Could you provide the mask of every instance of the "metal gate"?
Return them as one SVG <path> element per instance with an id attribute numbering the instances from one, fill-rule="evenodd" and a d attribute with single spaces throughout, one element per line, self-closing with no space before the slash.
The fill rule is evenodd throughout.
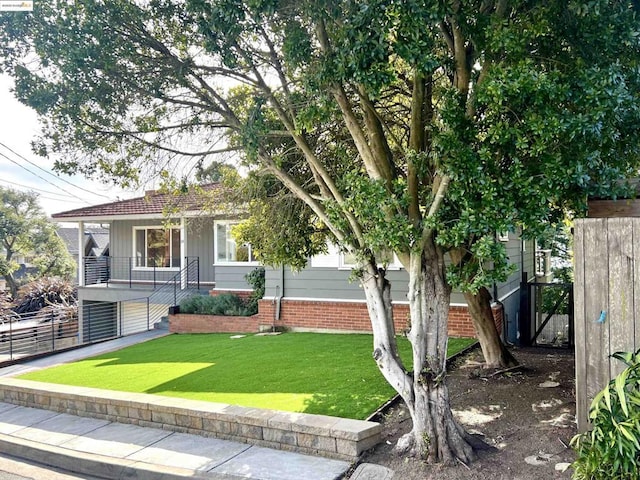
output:
<path id="1" fill-rule="evenodd" d="M 528 283 L 521 286 L 522 293 L 520 311 L 519 334 L 519 343 L 524 346 L 539 346 L 573 348 L 574 342 L 573 283 L 539 283 Z"/>

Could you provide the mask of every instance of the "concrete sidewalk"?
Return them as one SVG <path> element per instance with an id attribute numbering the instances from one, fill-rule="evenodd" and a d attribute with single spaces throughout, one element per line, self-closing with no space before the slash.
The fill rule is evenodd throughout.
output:
<path id="1" fill-rule="evenodd" d="M 124 424 L 13 405 L 0 402 L 0 449 L 3 453 L 79 473 L 110 479 L 160 479 L 164 480 L 188 478 L 201 479 L 230 479 L 247 478 L 265 480 L 333 480 L 341 477 L 351 466 L 348 462 L 253 446 L 247 444 Z"/>
<path id="2" fill-rule="evenodd" d="M 6 454 L 39 462 L 74 472 L 109 479 L 139 479 L 168 480 L 185 478 L 200 479 L 229 479 L 250 478 L 256 480 L 332 480 L 341 478 L 351 465 L 347 462 L 195 435 L 72 415 L 0 402 L 0 451 Z M 33 370 L 92 356 L 160 336 L 167 332 L 150 331 L 50 356 L 0 369 L 0 376 L 14 376 Z"/>

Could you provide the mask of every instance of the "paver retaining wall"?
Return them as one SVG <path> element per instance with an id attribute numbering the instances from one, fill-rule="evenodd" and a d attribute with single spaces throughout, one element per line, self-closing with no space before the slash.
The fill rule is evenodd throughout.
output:
<path id="1" fill-rule="evenodd" d="M 63 413 L 168 430 L 242 442 L 260 446 L 350 461 L 355 461 L 361 453 L 380 442 L 382 426 L 378 423 L 319 415 L 278 411 L 136 393 L 110 391 L 85 387 L 76 387 L 9 378 L 1 378 L 0 383 L 0 401 L 13 404 L 50 410 Z"/>

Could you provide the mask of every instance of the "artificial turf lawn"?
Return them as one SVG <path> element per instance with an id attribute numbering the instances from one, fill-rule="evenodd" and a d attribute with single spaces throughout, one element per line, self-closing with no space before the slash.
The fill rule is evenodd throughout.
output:
<path id="1" fill-rule="evenodd" d="M 73 363 L 24 374 L 20 378 L 45 382 L 160 395 L 264 408 L 364 419 L 394 394 L 378 370 L 372 358 L 372 335 L 292 333 L 274 336 L 249 336 L 233 339 L 227 334 L 191 334 L 171 335 Z M 448 355 L 455 354 L 476 340 L 450 338 Z M 398 338 L 401 356 L 408 361 L 411 357 L 409 342 L 404 338 Z"/>

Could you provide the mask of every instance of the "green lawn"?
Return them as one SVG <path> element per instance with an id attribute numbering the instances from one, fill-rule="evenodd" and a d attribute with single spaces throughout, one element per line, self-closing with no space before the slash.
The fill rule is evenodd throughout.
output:
<path id="1" fill-rule="evenodd" d="M 247 406 L 364 419 L 394 394 L 379 372 L 372 358 L 372 337 L 368 335 L 289 333 L 276 336 L 248 336 L 234 340 L 227 334 L 171 335 L 84 360 L 22 375 L 20 378 L 61 384 L 154 394 Z M 474 343 L 473 339 L 453 339 L 449 340 L 449 356 Z M 410 347 L 406 338 L 399 338 L 402 358 L 410 359 Z"/>

